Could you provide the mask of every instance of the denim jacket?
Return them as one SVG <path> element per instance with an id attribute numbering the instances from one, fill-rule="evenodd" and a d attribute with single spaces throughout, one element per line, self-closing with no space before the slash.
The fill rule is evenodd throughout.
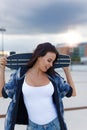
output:
<path id="1" fill-rule="evenodd" d="M 5 121 L 5 126 L 4 130 L 14 130 L 15 124 L 22 124 L 27 125 L 29 120 L 29 119 L 25 105 L 23 99 L 22 89 L 22 85 L 24 80 L 25 74 L 28 69 L 27 67 L 25 68 L 21 68 L 17 70 L 14 74 L 12 74 L 10 79 L 8 83 L 6 83 L 2 91 L 2 94 L 4 98 L 7 98 L 8 97 L 12 99 L 9 105 L 6 116 Z M 70 97 L 72 94 L 72 88 L 70 86 L 60 75 L 56 74 L 57 75 L 53 76 L 48 75 L 48 76 L 50 80 L 53 84 L 54 88 L 53 100 L 56 105 L 57 112 L 58 114 L 58 118 L 61 125 L 64 126 L 64 130 L 67 130 L 66 125 L 65 125 L 63 117 L 64 109 L 62 101 L 62 98 L 65 96 Z M 62 125 L 61 120 L 62 119 L 59 119 L 60 115 L 62 117 L 63 123 Z M 63 130 L 63 128 L 60 129 Z M 59 112 L 57 111 L 60 110 Z"/>

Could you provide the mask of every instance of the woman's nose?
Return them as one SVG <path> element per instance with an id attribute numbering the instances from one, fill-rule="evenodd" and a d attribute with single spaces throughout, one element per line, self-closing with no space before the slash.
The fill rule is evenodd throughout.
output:
<path id="1" fill-rule="evenodd" d="M 50 64 L 51 68 L 53 65 L 52 61 Z"/>

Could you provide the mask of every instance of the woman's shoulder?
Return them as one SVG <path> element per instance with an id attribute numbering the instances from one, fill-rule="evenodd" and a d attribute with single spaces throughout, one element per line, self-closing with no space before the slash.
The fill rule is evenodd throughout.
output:
<path id="1" fill-rule="evenodd" d="M 28 69 L 26 68 L 28 67 L 21 67 L 19 68 L 10 75 L 10 77 L 16 77 L 14 78 L 19 79 L 24 76 Z"/>
<path id="2" fill-rule="evenodd" d="M 53 74 L 49 75 L 49 76 L 51 79 L 55 81 L 56 79 L 57 81 L 60 80 L 62 78 L 60 74 L 58 73 L 54 73 L 56 74 L 51 75 Z"/>
<path id="3" fill-rule="evenodd" d="M 28 70 L 29 69 L 28 66 L 24 66 L 26 67 L 20 67 L 18 70 L 18 71 L 20 75 L 20 77 L 24 75 Z"/>

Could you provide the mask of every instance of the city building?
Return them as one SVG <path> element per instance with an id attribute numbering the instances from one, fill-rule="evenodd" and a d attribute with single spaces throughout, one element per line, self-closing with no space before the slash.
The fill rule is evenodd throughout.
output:
<path id="1" fill-rule="evenodd" d="M 83 43 L 80 43 L 78 47 L 79 49 L 79 53 L 80 57 L 84 57 L 87 56 L 87 42 Z"/>
<path id="2" fill-rule="evenodd" d="M 73 47 L 69 46 L 68 45 L 63 43 L 64 44 L 59 43 L 61 44 L 57 44 L 56 49 L 57 47 L 58 52 L 64 54 L 71 55 L 71 54 L 73 51 Z"/>
<path id="3" fill-rule="evenodd" d="M 56 49 L 57 47 L 58 52 L 61 53 L 66 54 L 71 56 L 73 62 L 76 63 L 78 62 L 83 63 L 87 63 L 87 42 L 82 42 L 84 43 L 80 43 L 76 46 L 69 46 L 66 44 L 57 44 Z"/>

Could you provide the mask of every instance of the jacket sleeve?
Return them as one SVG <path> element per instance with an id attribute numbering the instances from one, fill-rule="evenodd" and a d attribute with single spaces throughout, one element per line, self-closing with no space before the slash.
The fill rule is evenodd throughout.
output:
<path id="1" fill-rule="evenodd" d="M 17 83 L 17 79 L 16 81 L 17 77 L 17 70 L 16 72 L 10 75 L 10 81 L 9 79 L 8 84 L 7 82 L 2 90 L 2 94 L 4 98 L 10 97 L 11 98 L 12 98 L 16 89 Z"/>
<path id="2" fill-rule="evenodd" d="M 62 99 L 65 95 L 67 97 L 71 97 L 72 95 L 72 91 L 73 91 L 71 86 L 63 79 L 65 78 L 59 77 L 58 84 L 58 86 Z"/>

